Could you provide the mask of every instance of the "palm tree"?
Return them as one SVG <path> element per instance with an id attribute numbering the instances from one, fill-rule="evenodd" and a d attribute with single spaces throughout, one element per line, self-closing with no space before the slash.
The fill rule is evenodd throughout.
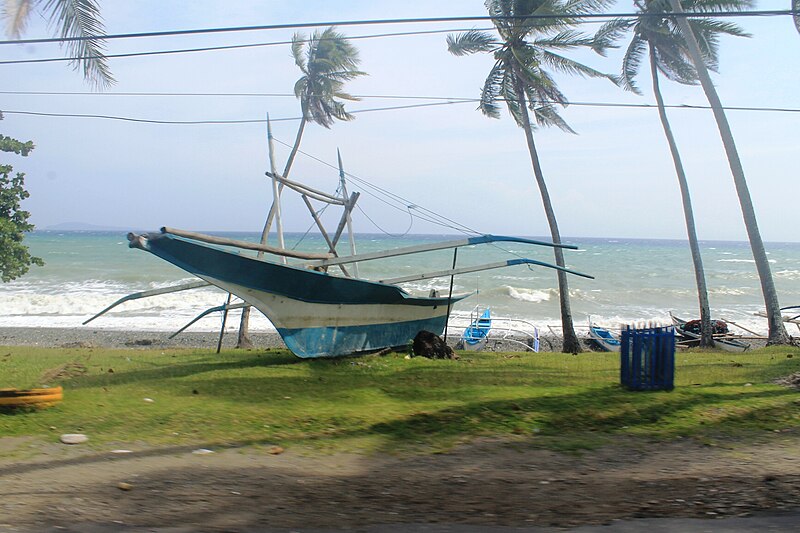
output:
<path id="1" fill-rule="evenodd" d="M 668 79 L 682 84 L 693 85 L 698 83 L 697 74 L 685 52 L 685 41 L 675 23 L 669 16 L 657 16 L 669 11 L 668 0 L 635 0 L 634 4 L 640 16 L 635 19 L 616 19 L 602 26 L 596 36 L 598 50 L 611 46 L 626 33 L 633 32 L 632 38 L 623 57 L 621 79 L 623 87 L 637 94 L 642 94 L 635 82 L 635 78 L 639 75 L 644 56 L 648 54 L 651 79 L 660 119 L 673 161 L 680 189 L 688 238 L 694 267 L 700 311 L 701 329 L 701 346 L 713 346 L 713 336 L 707 287 L 696 231 L 689 188 L 678 148 L 669 123 L 659 84 L 659 72 Z M 739 36 L 748 36 L 735 25 L 709 19 L 695 19 L 693 23 L 695 31 L 707 45 L 704 61 L 713 68 L 717 67 L 718 34 L 725 34 Z M 715 4 L 730 5 L 729 1 L 706 0 L 703 4 L 707 10 Z"/>
<path id="2" fill-rule="evenodd" d="M 312 122 L 329 129 L 336 120 L 348 121 L 356 118 L 345 110 L 343 100 L 354 101 L 359 99 L 343 91 L 345 83 L 365 74 L 357 69 L 360 61 L 358 51 L 346 38 L 343 34 L 336 31 L 334 27 L 330 27 L 321 32 L 317 30 L 308 38 L 297 32 L 292 40 L 292 53 L 295 63 L 302 72 L 294 87 L 295 96 L 300 100 L 302 115 L 296 136 L 285 166 L 282 176 L 287 177 L 297 154 L 307 123 Z M 248 338 L 249 306 L 242 311 L 237 347 L 247 347 L 252 345 Z M 273 203 L 268 215 L 261 237 L 262 244 L 266 243 L 277 208 L 277 198 Z"/>
<path id="3" fill-rule="evenodd" d="M 13 38 L 19 38 L 25 30 L 28 19 L 37 8 L 50 21 L 59 25 L 61 39 L 74 39 L 65 41 L 68 53 L 73 59 L 71 63 L 75 69 L 82 68 L 84 79 L 99 89 L 107 88 L 115 82 L 104 56 L 105 48 L 103 38 L 105 34 L 99 8 L 95 0 L 4 0 L 2 18 L 6 19 L 7 33 Z"/>
<path id="4" fill-rule="evenodd" d="M 685 45 L 684 52 L 693 65 L 713 112 L 727 156 L 741 208 L 745 225 L 761 284 L 768 320 L 768 344 L 788 344 L 789 338 L 782 321 L 778 299 L 768 260 L 758 226 L 755 213 L 744 172 L 726 115 L 707 69 L 709 43 L 698 30 L 698 21 L 684 16 L 676 16 L 674 21 L 683 37 Z M 750 0 L 734 0 L 709 2 L 709 0 L 683 0 L 683 4 L 688 8 L 695 8 L 703 10 L 738 9 L 749 7 L 754 3 Z M 683 7 L 679 0 L 668 0 L 672 13 L 684 15 Z"/>
<path id="5" fill-rule="evenodd" d="M 557 106 L 567 107 L 567 97 L 561 92 L 548 68 L 556 72 L 595 78 L 605 78 L 615 81 L 614 77 L 610 76 L 563 56 L 560 52 L 593 46 L 593 40 L 569 29 L 576 24 L 580 15 L 603 7 L 612 2 L 605 0 L 486 0 L 485 4 L 500 39 L 492 33 L 474 30 L 447 36 L 448 50 L 457 56 L 483 52 L 492 52 L 495 62 L 484 83 L 478 109 L 488 117 L 499 118 L 500 101 L 504 100 L 508 110 L 518 125 L 524 130 L 534 175 L 541 197 L 553 243 L 561 243 L 560 233 L 534 140 L 530 111 L 538 126 L 554 126 L 571 133 L 575 133 L 558 113 Z M 568 283 L 565 273 L 558 271 L 558 284 L 565 353 L 581 352 L 580 342 L 575 332 L 570 308 Z M 554 247 L 556 264 L 564 268 L 563 250 Z M 540 19 L 536 15 L 548 15 Z M 551 18 L 553 14 L 562 16 Z"/>

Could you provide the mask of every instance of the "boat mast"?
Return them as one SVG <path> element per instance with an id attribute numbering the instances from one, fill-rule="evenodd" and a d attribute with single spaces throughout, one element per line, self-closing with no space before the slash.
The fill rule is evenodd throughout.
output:
<path id="1" fill-rule="evenodd" d="M 356 249 L 354 235 L 352 227 L 352 221 L 350 209 L 353 207 L 348 205 L 345 208 L 346 223 L 349 237 L 350 249 L 351 255 L 356 256 Z M 337 147 L 337 154 L 341 187 L 342 191 L 342 198 L 347 202 L 349 197 L 347 191 L 345 173 L 343 169 L 343 165 L 340 151 Z M 353 263 L 353 272 L 355 277 L 359 278 L 358 263 Z"/>
<path id="2" fill-rule="evenodd" d="M 278 185 L 277 172 L 275 164 L 274 149 L 274 145 L 269 114 L 267 117 L 268 149 L 272 179 L 273 199 L 273 204 L 275 211 L 276 228 L 279 248 L 285 248 L 281 213 L 280 190 Z M 281 260 L 284 264 L 287 262 L 284 255 Z"/>

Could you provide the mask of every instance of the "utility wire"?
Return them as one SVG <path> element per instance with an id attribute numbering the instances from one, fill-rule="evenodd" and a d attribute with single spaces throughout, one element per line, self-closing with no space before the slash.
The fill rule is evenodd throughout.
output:
<path id="1" fill-rule="evenodd" d="M 285 97 L 297 98 L 294 93 L 283 93 L 233 92 L 227 93 L 211 92 L 207 93 L 197 92 L 103 92 L 81 91 L 6 91 L 0 90 L 0 94 L 13 95 L 48 96 L 138 96 L 179 97 Z M 477 101 L 477 98 L 412 95 L 353 95 L 360 99 L 406 99 L 429 100 L 464 100 Z"/>
<path id="2" fill-rule="evenodd" d="M 347 177 L 365 187 L 364 192 L 389 206 L 402 212 L 406 212 L 423 220 L 464 233 L 480 234 L 480 232 L 414 203 L 351 173 L 345 172 Z M 300 154 L 326 166 L 338 171 L 338 167 L 322 159 L 298 149 Z M 274 137 L 272 139 L 290 149 L 293 146 Z M 379 229 L 375 222 L 370 219 Z"/>
<path id="3" fill-rule="evenodd" d="M 541 14 L 509 17 L 495 16 L 432 17 L 422 18 L 355 20 L 320 22 L 309 22 L 267 25 L 208 28 L 180 30 L 72 37 L 15 40 L 0 41 L 0 45 L 19 44 L 58 43 L 91 40 L 106 40 L 136 38 L 240 32 L 307 28 L 329 26 L 356 26 L 417 23 L 469 22 L 501 20 L 519 21 L 524 20 L 548 20 L 557 19 L 564 20 L 575 19 L 579 20 L 600 18 L 604 19 L 654 17 L 681 17 L 690 18 L 699 17 L 703 18 L 783 16 L 795 14 L 792 10 L 762 10 L 758 11 L 732 11 L 672 13 L 668 12 L 656 13 L 593 13 L 566 15 L 562 14 Z"/>
<path id="4" fill-rule="evenodd" d="M 268 122 L 265 118 L 253 119 L 197 120 L 161 120 L 98 114 L 83 114 L 40 112 L 17 110 L 2 110 L 3 113 L 10 115 L 70 118 L 84 118 L 110 120 L 139 123 L 166 125 L 227 125 L 250 124 L 262 124 Z M 396 106 L 389 106 L 349 111 L 353 114 L 357 114 L 443 106 L 448 105 L 479 102 L 479 99 L 456 98 L 447 98 L 442 101 Z M 640 108 L 644 109 L 657 108 L 656 104 L 603 103 L 599 102 L 572 102 L 567 105 L 582 107 L 618 108 Z M 800 108 L 778 108 L 734 106 L 726 106 L 722 108 L 729 111 L 772 112 L 800 113 Z M 674 104 L 663 106 L 672 109 L 701 110 L 710 110 L 711 106 L 705 105 Z M 302 117 L 286 117 L 282 118 L 272 118 L 271 122 L 284 122 L 299 121 Z M 375 96 L 375 98 L 392 98 L 388 97 Z"/>
<path id="5" fill-rule="evenodd" d="M 137 118 L 108 115 L 55 113 L 7 110 L 2 110 L 3 114 L 15 115 L 38 116 L 68 118 L 90 118 L 165 125 L 196 125 L 253 124 L 266 123 L 267 119 L 214 120 L 173 121 Z M 470 102 L 466 101 L 455 101 L 437 102 L 399 106 L 394 106 L 350 111 L 351 114 L 408 109 L 448 105 Z M 286 117 L 284 118 L 270 118 L 271 122 L 299 121 L 302 117 Z"/>
<path id="6" fill-rule="evenodd" d="M 296 98 L 296 94 L 290 93 L 214 93 L 152 92 L 65 92 L 43 91 L 0 91 L 0 95 L 49 96 L 120 96 L 131 97 L 135 96 L 154 97 L 251 97 L 255 98 L 278 97 L 285 97 Z M 416 100 L 456 102 L 479 102 L 480 98 L 453 96 L 397 95 L 386 95 L 356 94 L 355 97 L 362 100 L 371 99 L 381 99 Z M 568 105 L 583 107 L 655 108 L 658 104 L 634 103 L 594 102 L 568 102 Z M 723 110 L 740 111 L 777 112 L 800 112 L 800 108 L 745 106 L 725 106 Z M 667 104 L 665 108 L 709 110 L 712 106 L 706 105 L 676 104 Z M 290 119 L 276 119 L 281 121 L 292 120 L 299 120 L 299 117 Z M 558 102 L 541 102 L 555 104 Z M 384 109 L 401 109 L 397 107 Z M 266 123 L 266 118 L 261 121 Z"/>
<path id="7" fill-rule="evenodd" d="M 63 57 L 0 61 L 0 65 L 43 63 L 98 59 L 125 58 L 133 57 L 176 54 L 228 50 L 253 48 L 292 44 L 293 41 L 274 41 L 263 43 L 255 43 L 194 48 L 164 50 L 156 51 L 107 54 L 87 56 Z M 356 40 L 402 36 L 409 36 L 464 31 L 469 29 L 458 28 L 460 29 L 431 30 L 423 31 L 388 33 L 350 36 L 345 39 Z M 297 41 L 306 43 L 310 41 L 309 38 Z M 482 28 L 487 31 L 492 28 Z"/>

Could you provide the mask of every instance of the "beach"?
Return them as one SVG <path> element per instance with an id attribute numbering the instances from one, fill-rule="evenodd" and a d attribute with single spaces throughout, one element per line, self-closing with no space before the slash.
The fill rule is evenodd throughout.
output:
<path id="1" fill-rule="evenodd" d="M 151 330 L 121 330 L 90 327 L 62 328 L 40 327 L 0 327 L 0 346 L 35 346 L 49 348 L 101 348 L 124 349 L 204 349 L 215 350 L 219 339 L 219 332 L 202 331 L 196 332 L 184 332 L 170 339 L 171 332 Z M 277 332 L 256 331 L 250 333 L 253 349 L 266 350 L 286 347 Z M 484 348 L 488 351 L 526 351 L 524 344 L 529 340 L 521 335 L 508 340 L 492 339 Z M 549 333 L 540 335 L 540 351 L 559 351 L 561 347 L 561 338 L 557 335 Z M 226 330 L 222 344 L 222 349 L 232 349 L 236 347 L 237 339 L 237 330 Z M 448 334 L 448 344 L 455 346 L 461 333 L 459 329 Z M 594 348 L 587 338 L 583 345 L 588 351 Z"/>
<path id="2" fill-rule="evenodd" d="M 118 330 L 82 327 L 78 328 L 17 327 L 0 327 L 0 345 L 11 346 L 34 346 L 50 348 L 119 348 L 142 349 L 184 349 L 189 348 L 216 349 L 219 333 L 207 332 L 185 332 L 172 339 L 169 338 L 171 332 L 159 331 L 150 331 Z M 286 348 L 276 332 L 254 332 L 249 336 L 257 349 Z M 235 331 L 223 336 L 223 348 L 234 348 L 238 339 Z"/>

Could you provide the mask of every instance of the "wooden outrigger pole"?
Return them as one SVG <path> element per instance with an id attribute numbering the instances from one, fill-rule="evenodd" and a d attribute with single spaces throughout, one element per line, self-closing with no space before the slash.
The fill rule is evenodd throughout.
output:
<path id="1" fill-rule="evenodd" d="M 541 266 L 561 271 L 589 279 L 594 279 L 593 276 L 566 268 L 532 259 L 524 258 L 518 258 L 504 261 L 466 267 L 455 268 L 439 271 L 381 280 L 380 283 L 395 284 L 441 277 L 453 276 L 463 274 L 524 264 Z"/>
<path id="2" fill-rule="evenodd" d="M 349 237 L 350 251 L 350 256 L 355 256 L 357 252 L 355 243 L 354 234 L 352 226 L 352 221 L 351 212 L 355 204 L 356 195 L 353 201 L 347 204 L 344 214 Z M 345 173 L 344 170 L 340 151 L 337 147 L 337 155 L 340 181 L 342 192 L 342 197 L 346 199 L 348 198 Z M 353 269 L 355 277 L 359 277 L 358 267 L 358 263 L 353 263 Z"/>
<path id="3" fill-rule="evenodd" d="M 348 256 L 328 258 L 306 263 L 307 266 L 328 266 L 393 257 L 473 245 L 497 242 L 511 242 L 569 249 L 578 249 L 577 245 L 557 244 L 545 241 L 505 236 L 491 235 L 487 234 L 468 238 L 437 243 L 398 248 L 391 250 Z"/>
<path id="4" fill-rule="evenodd" d="M 279 248 L 285 249 L 281 212 L 281 208 L 280 195 L 281 191 L 278 185 L 278 180 L 274 157 L 274 143 L 271 128 L 271 124 L 268 114 L 267 119 L 268 143 L 268 150 L 272 177 L 273 205 L 275 209 L 275 216 L 277 235 Z M 265 227 L 265 234 L 269 232 L 268 223 Z M 282 255 L 282 260 L 285 265 L 286 258 Z M 262 241 L 264 241 L 266 236 L 262 234 Z"/>
<path id="5" fill-rule="evenodd" d="M 149 290 L 130 294 L 119 299 L 98 313 L 83 322 L 82 325 L 85 325 L 92 321 L 119 305 L 126 302 L 147 297 L 194 289 L 212 285 L 205 281 L 200 280 L 175 286 L 158 289 Z"/>

